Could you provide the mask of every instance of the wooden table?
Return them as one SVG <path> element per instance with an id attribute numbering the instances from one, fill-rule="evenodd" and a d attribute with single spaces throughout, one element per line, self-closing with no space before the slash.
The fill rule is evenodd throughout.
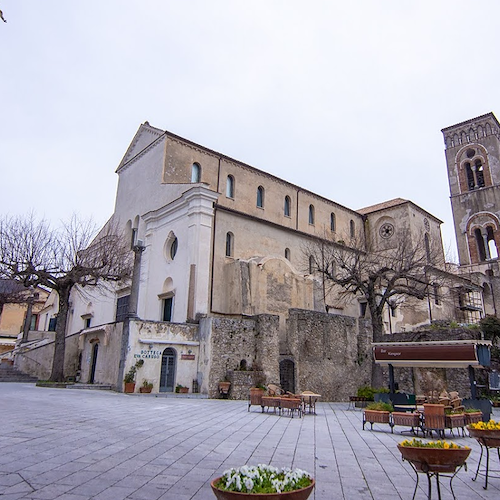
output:
<path id="1" fill-rule="evenodd" d="M 307 392 L 299 394 L 302 400 L 303 406 L 303 413 L 310 413 L 316 414 L 315 409 L 315 405 L 318 400 L 321 396 L 322 395 L 318 394 L 307 391 Z M 307 408 L 309 408 L 309 411 L 307 412 Z"/>

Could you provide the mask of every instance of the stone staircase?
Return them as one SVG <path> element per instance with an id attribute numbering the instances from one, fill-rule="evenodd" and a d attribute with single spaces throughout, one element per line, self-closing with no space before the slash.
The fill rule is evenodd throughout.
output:
<path id="1" fill-rule="evenodd" d="M 37 378 L 24 373 L 18 370 L 13 366 L 9 364 L 4 363 L 0 363 L 0 382 L 18 382 L 33 383 L 37 381 Z"/>

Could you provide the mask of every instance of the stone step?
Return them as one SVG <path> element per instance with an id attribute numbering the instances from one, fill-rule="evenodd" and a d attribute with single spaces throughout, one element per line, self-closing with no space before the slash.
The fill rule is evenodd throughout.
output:
<path id="1" fill-rule="evenodd" d="M 112 385 L 102 384 L 91 384 L 79 383 L 75 383 L 73 384 L 69 384 L 65 387 L 68 389 L 78 389 L 97 390 L 113 390 L 113 389 Z"/>
<path id="2" fill-rule="evenodd" d="M 17 369 L 13 366 L 9 364 L 2 363 L 0 366 L 0 382 L 35 382 L 38 380 L 37 378 L 22 372 Z"/>

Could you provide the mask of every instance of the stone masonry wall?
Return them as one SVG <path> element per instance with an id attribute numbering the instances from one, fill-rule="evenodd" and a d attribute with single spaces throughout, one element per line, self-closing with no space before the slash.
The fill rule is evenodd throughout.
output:
<path id="1" fill-rule="evenodd" d="M 358 321 L 354 318 L 317 312 L 292 309 L 287 322 L 287 342 L 294 360 L 296 369 L 296 392 L 310 390 L 322 395 L 322 400 L 331 401 L 347 401 L 349 396 L 356 394 L 357 388 L 362 385 L 369 385 L 371 374 L 371 330 L 367 322 L 363 320 L 358 326 Z"/>
<path id="2" fill-rule="evenodd" d="M 223 380 L 229 375 L 229 371 L 239 369 L 241 361 L 244 360 L 248 369 L 262 369 L 264 377 L 264 383 L 279 383 L 279 367 L 278 363 L 279 351 L 278 347 L 279 327 L 279 317 L 272 315 L 261 315 L 243 319 L 227 318 L 213 318 L 211 323 L 210 342 L 210 368 L 208 390 L 208 395 L 213 398 L 218 397 L 218 382 Z M 233 396 L 237 398 L 247 399 L 249 395 L 240 390 Z"/>

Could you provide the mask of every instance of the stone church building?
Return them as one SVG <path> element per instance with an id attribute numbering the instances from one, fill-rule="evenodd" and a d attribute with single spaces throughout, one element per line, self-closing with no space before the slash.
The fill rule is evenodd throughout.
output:
<path id="1" fill-rule="evenodd" d="M 230 379 L 233 397 L 246 397 L 248 386 L 260 382 L 280 384 L 291 392 L 314 390 L 329 400 L 345 400 L 358 386 L 370 383 L 372 331 L 364 297 L 344 297 L 335 290 L 325 293 L 320 278 L 310 269 L 305 249 L 314 242 L 325 240 L 348 246 L 355 241 L 374 254 L 390 247 L 402 233 L 415 242 L 425 241 L 426 250 L 439 258 L 432 264 L 443 273 L 451 274 L 444 261 L 439 219 L 410 201 L 398 198 L 356 211 L 251 166 L 146 123 L 141 125 L 116 170 L 119 179 L 114 212 L 109 223 L 124 230 L 134 252 L 136 276 L 133 282 L 104 290 L 74 290 L 68 330 L 66 375 L 76 375 L 81 382 L 109 384 L 121 391 L 124 374 L 141 358 L 145 363 L 138 369 L 136 393 L 144 379 L 153 383 L 153 392 L 173 392 L 178 384 L 216 398 L 219 380 Z M 418 299 L 407 299 L 384 313 L 384 334 L 411 330 L 438 320 L 477 321 L 482 315 L 496 312 L 498 264 L 496 248 L 500 242 L 498 192 L 500 184 L 499 125 L 494 116 L 490 114 L 443 130 L 460 259 L 460 275 L 453 290 L 436 290 Z M 17 365 L 45 379 L 50 371 L 50 343 L 34 342 L 17 350 Z M 58 310 L 47 306 L 40 324 L 50 324 Z M 450 295 L 455 300 L 439 300 Z"/>

